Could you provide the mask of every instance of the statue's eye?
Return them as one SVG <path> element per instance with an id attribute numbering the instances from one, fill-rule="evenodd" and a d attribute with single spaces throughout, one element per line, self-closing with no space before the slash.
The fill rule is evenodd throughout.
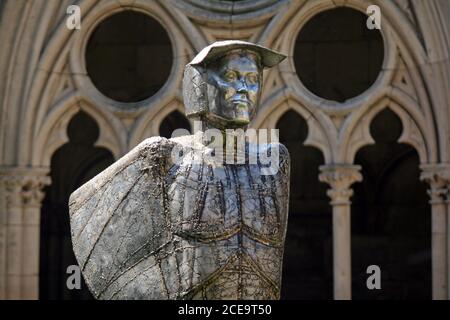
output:
<path id="1" fill-rule="evenodd" d="M 247 82 L 250 84 L 256 84 L 258 81 L 258 75 L 256 74 L 248 74 L 246 78 L 247 78 Z"/>
<path id="2" fill-rule="evenodd" d="M 233 81 L 237 79 L 237 75 L 236 72 L 232 71 L 227 71 L 224 75 L 225 80 L 229 81 Z"/>

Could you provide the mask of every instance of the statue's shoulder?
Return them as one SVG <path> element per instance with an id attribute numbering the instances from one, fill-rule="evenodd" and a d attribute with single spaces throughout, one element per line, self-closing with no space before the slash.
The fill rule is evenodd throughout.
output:
<path id="1" fill-rule="evenodd" d="M 200 135 L 196 135 L 192 134 L 194 135 L 185 135 L 176 137 L 169 139 L 172 145 L 177 147 L 190 149 L 195 148 L 200 148 L 205 146 L 201 143 L 201 140 Z"/>
<path id="2" fill-rule="evenodd" d="M 82 203 L 111 181 L 117 176 L 127 171 L 136 172 L 136 174 L 128 177 L 132 179 L 138 176 L 137 172 L 151 168 L 155 169 L 161 165 L 165 165 L 169 160 L 173 144 L 169 139 L 162 137 L 151 137 L 143 141 L 103 171 L 84 184 L 72 193 L 70 197 L 69 203 L 79 202 Z"/>
<path id="3" fill-rule="evenodd" d="M 272 142 L 267 144 L 266 144 L 261 148 L 259 154 L 263 153 L 266 157 L 270 154 L 269 158 L 274 157 L 272 161 L 277 161 L 275 167 L 277 168 L 275 171 L 280 173 L 288 178 L 290 174 L 290 155 L 288 149 L 282 143 L 278 142 Z M 274 163 L 269 163 L 273 167 Z"/>
<path id="4" fill-rule="evenodd" d="M 279 173 L 285 176 L 289 177 L 290 163 L 290 157 L 288 149 L 282 144 L 278 142 L 273 142 L 269 143 L 262 143 L 258 144 L 250 143 L 249 146 L 249 154 L 250 160 L 257 153 L 258 162 L 262 169 L 265 173 L 262 174 L 266 175 L 268 174 L 273 175 Z"/>
<path id="5" fill-rule="evenodd" d="M 281 172 L 289 179 L 290 173 L 290 155 L 288 150 L 286 146 L 279 142 L 275 142 L 274 145 L 279 151 L 279 167 Z"/>
<path id="6" fill-rule="evenodd" d="M 161 165 L 166 166 L 172 161 L 170 161 L 172 150 L 176 144 L 176 143 L 164 137 L 157 136 L 149 138 L 143 141 L 136 147 L 138 152 L 142 158 L 145 158 L 145 162 L 150 165 Z"/>
<path id="7" fill-rule="evenodd" d="M 163 190 L 164 171 L 168 162 L 173 144 L 170 140 L 162 137 L 153 137 L 143 141 L 112 165 L 75 191 L 69 200 L 71 235 L 75 256 L 88 286 L 96 298 L 107 299 L 153 298 L 157 299 L 166 298 L 166 293 L 160 285 L 164 280 L 150 267 L 157 259 L 157 253 L 162 243 L 167 243 L 171 232 L 165 223 L 165 194 Z M 141 291 L 143 278 L 152 282 L 147 285 L 153 289 Z M 138 277 L 140 272 L 145 275 Z"/>
<path id="8" fill-rule="evenodd" d="M 132 153 L 136 148 L 136 152 L 142 156 L 143 155 L 151 158 L 156 160 L 161 159 L 165 159 L 170 156 L 173 148 L 177 143 L 173 141 L 164 137 L 157 136 L 155 137 L 148 138 L 143 141 L 132 150 L 129 152 Z"/>
<path id="9" fill-rule="evenodd" d="M 265 154 L 275 152 L 277 152 L 280 158 L 288 162 L 289 164 L 290 160 L 290 155 L 288 150 L 286 146 L 279 142 L 270 142 L 272 143 L 262 144 L 256 145 L 259 154 Z"/>
<path id="10" fill-rule="evenodd" d="M 286 160 L 288 162 L 290 162 L 290 155 L 288 150 L 286 146 L 279 142 L 274 142 L 269 144 L 274 148 L 277 148 L 279 151 L 280 158 L 282 158 Z"/>

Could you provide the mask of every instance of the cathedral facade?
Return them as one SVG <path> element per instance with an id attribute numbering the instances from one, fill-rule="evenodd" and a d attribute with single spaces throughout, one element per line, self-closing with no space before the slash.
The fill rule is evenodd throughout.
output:
<path id="1" fill-rule="evenodd" d="M 446 0 L 254 0 L 233 1 L 217 0 L 8 0 L 0 4 L 0 299 L 92 299 L 83 282 L 80 289 L 67 287 L 70 267 L 76 265 L 72 250 L 67 201 L 73 191 L 148 137 L 159 135 L 169 137 L 176 128 L 191 129 L 193 124 L 185 118 L 182 94 L 183 67 L 203 48 L 214 41 L 235 39 L 257 43 L 287 55 L 287 59 L 278 66 L 265 72 L 260 106 L 251 128 L 279 129 L 279 140 L 289 148 L 292 163 L 290 205 L 283 272 L 282 299 L 450 299 L 450 2 Z"/>

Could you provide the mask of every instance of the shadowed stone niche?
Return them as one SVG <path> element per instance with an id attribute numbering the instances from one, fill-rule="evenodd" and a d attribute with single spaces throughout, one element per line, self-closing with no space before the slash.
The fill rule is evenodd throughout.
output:
<path id="1" fill-rule="evenodd" d="M 161 122 L 159 130 L 160 134 L 160 136 L 168 138 L 171 138 L 175 130 L 180 129 L 184 129 L 188 131 L 191 131 L 191 127 L 189 122 L 187 118 L 180 112 L 177 110 L 175 110 L 165 117 L 163 121 Z"/>
<path id="2" fill-rule="evenodd" d="M 99 129 L 97 123 L 87 113 L 78 112 L 69 123 L 67 132 L 70 141 L 59 148 L 53 155 L 51 161 L 51 170 L 50 174 L 52 183 L 45 190 L 45 197 L 42 204 L 41 215 L 41 231 L 39 293 L 39 298 L 44 300 L 67 299 L 90 299 L 91 296 L 83 280 L 80 290 L 69 290 L 66 285 L 68 275 L 66 271 L 68 266 L 77 264 L 73 252 L 70 231 L 68 200 L 69 194 L 115 161 L 110 151 L 104 148 L 95 147 L 94 144 L 99 135 Z"/>
<path id="3" fill-rule="evenodd" d="M 395 299 L 431 299 L 431 212 L 428 200 L 426 183 L 420 181 L 419 158 L 417 152 L 412 146 L 397 142 L 402 132 L 402 124 L 400 118 L 387 107 L 372 120 L 370 131 L 376 143 L 362 148 L 357 153 L 355 163 L 362 166 L 363 181 L 354 185 L 354 195 L 352 203 L 351 227 L 352 231 L 352 264 L 353 298 L 358 299 L 390 300 Z M 369 265 L 378 265 L 381 270 L 382 283 L 381 290 L 368 290 L 366 284 L 367 274 L 366 270 Z"/>
<path id="4" fill-rule="evenodd" d="M 286 239 L 286 246 L 283 264 L 283 272 L 282 299 L 332 299 L 333 294 L 332 251 L 331 209 L 326 193 L 327 185 L 318 181 L 319 166 L 324 164 L 323 154 L 316 148 L 304 145 L 308 132 L 308 126 L 304 118 L 293 110 L 289 110 L 277 121 L 277 127 L 280 131 L 280 141 L 288 148 L 291 158 L 290 202 L 289 207 L 289 221 Z"/>

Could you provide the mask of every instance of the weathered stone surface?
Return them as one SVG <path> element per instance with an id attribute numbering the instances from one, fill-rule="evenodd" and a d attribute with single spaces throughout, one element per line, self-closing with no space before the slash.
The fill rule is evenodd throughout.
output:
<path id="1" fill-rule="evenodd" d="M 222 166 L 204 161 L 192 164 L 190 160 L 198 150 L 185 148 L 184 162 L 168 167 L 171 150 L 174 145 L 180 145 L 180 138 L 172 140 L 158 137 L 146 140 L 109 168 L 79 189 L 72 195 L 70 203 L 73 245 L 87 283 L 96 297 L 104 299 L 161 299 L 200 298 L 216 299 L 227 298 L 241 299 L 248 298 L 271 299 L 278 298 L 281 275 L 283 244 L 287 221 L 288 185 L 288 156 L 284 148 L 281 155 L 284 162 L 276 176 L 261 176 L 258 165 L 226 165 Z M 195 138 L 184 137 L 182 143 Z"/>

